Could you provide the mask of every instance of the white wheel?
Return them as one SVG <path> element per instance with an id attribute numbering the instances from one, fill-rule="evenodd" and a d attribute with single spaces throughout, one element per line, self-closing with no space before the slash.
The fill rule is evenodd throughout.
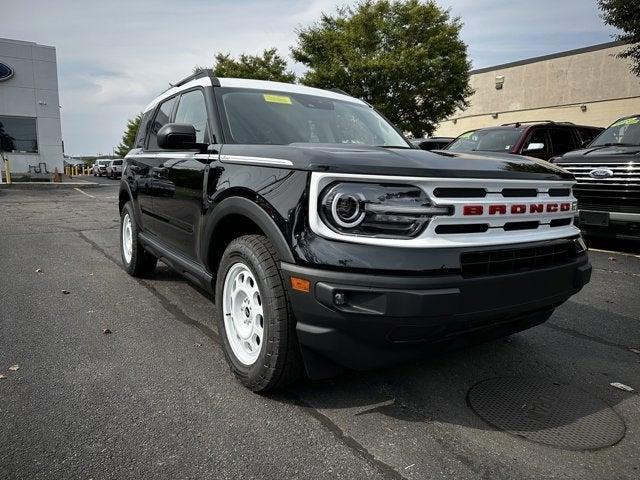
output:
<path id="1" fill-rule="evenodd" d="M 257 360 L 263 345 L 264 329 L 264 318 L 262 296 L 253 274 L 245 264 L 239 262 L 232 265 L 227 272 L 223 288 L 223 312 L 226 335 L 231 348 L 238 361 L 247 366 L 253 365 Z"/>
<path id="2" fill-rule="evenodd" d="M 123 256 L 127 264 L 131 263 L 133 246 L 133 232 L 132 228 L 131 219 L 128 212 L 123 216 L 122 227 L 122 248 Z"/>

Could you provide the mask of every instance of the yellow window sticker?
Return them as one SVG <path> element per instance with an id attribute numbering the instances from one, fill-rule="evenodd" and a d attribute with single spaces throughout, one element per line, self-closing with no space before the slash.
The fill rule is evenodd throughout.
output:
<path id="1" fill-rule="evenodd" d="M 638 117 L 629 117 L 631 118 L 622 119 L 614 123 L 612 126 L 617 127 L 615 126 L 630 125 L 640 123 L 640 118 Z"/>
<path id="2" fill-rule="evenodd" d="M 292 103 L 291 99 L 290 97 L 285 95 L 267 94 L 263 94 L 263 96 L 266 102 L 272 103 L 285 104 L 291 105 Z"/>

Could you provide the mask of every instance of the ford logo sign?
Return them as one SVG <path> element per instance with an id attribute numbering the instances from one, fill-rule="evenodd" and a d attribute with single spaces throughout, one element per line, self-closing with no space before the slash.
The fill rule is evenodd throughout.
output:
<path id="1" fill-rule="evenodd" d="M 613 177 L 614 173 L 611 169 L 605 168 L 598 168 L 590 171 L 589 174 L 592 178 L 596 178 L 599 179 Z"/>
<path id="2" fill-rule="evenodd" d="M 10 78 L 14 75 L 14 71 L 13 68 L 8 65 L 5 64 L 0 62 L 0 81 L 4 81 L 9 79 Z"/>

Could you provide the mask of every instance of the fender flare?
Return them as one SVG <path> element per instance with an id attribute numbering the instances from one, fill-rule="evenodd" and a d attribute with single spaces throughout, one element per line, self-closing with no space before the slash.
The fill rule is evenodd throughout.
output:
<path id="1" fill-rule="evenodd" d="M 295 263 L 291 250 L 282 232 L 267 211 L 252 201 L 246 198 L 238 196 L 232 196 L 223 200 L 212 209 L 211 216 L 207 219 L 204 235 L 205 241 L 202 246 L 205 265 L 210 265 L 211 255 L 212 250 L 210 247 L 215 240 L 213 234 L 219 222 L 229 215 L 242 215 L 255 223 L 265 234 L 271 242 L 279 255 L 281 260 L 290 263 Z"/>

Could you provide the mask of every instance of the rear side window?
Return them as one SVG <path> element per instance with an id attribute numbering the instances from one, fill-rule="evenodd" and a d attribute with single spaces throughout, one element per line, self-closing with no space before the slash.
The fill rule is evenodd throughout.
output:
<path id="1" fill-rule="evenodd" d="M 177 97 L 173 97 L 160 104 L 155 117 L 151 125 L 149 134 L 148 147 L 149 150 L 158 150 L 159 148 L 157 142 L 157 133 L 165 124 L 169 123 L 171 114 Z"/>
<path id="2" fill-rule="evenodd" d="M 193 125 L 196 131 L 196 141 L 199 143 L 209 143 L 207 113 L 204 95 L 201 90 L 197 89 L 183 94 L 180 98 L 174 121 L 176 123 L 184 123 Z"/>
<path id="3" fill-rule="evenodd" d="M 138 130 L 136 137 L 135 144 L 135 148 L 143 148 L 147 132 L 148 132 L 150 124 L 150 120 L 154 110 L 149 110 L 143 114 Z"/>
<path id="4" fill-rule="evenodd" d="M 552 153 L 555 155 L 561 155 L 577 148 L 576 141 L 572 131 L 568 128 L 563 129 L 555 128 L 549 130 L 552 147 Z"/>
<path id="5" fill-rule="evenodd" d="M 122 165 L 123 163 L 123 161 L 121 160 L 117 160 L 112 163 L 115 165 Z"/>
<path id="6" fill-rule="evenodd" d="M 582 146 L 588 145 L 603 129 L 589 128 L 578 128 L 577 131 L 579 135 Z"/>

